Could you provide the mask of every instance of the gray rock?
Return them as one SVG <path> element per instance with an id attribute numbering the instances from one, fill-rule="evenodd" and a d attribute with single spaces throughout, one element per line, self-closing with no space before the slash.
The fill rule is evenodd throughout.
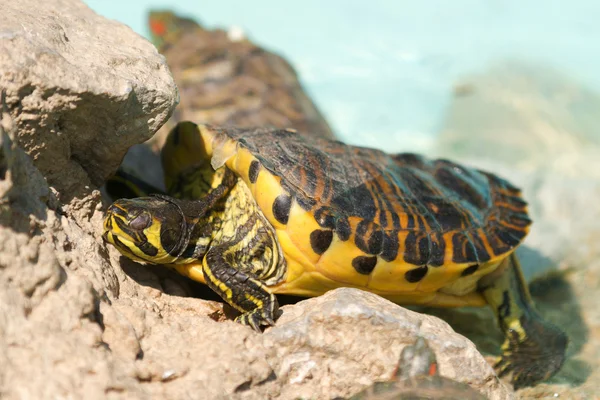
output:
<path id="1" fill-rule="evenodd" d="M 303 301 L 293 306 L 283 307 L 284 312 L 275 326 L 264 333 L 265 345 L 273 354 L 271 361 L 279 382 L 283 383 L 281 398 L 291 398 L 295 395 L 306 398 L 327 398 L 353 395 L 376 380 L 389 379 L 397 366 L 400 353 L 405 346 L 413 345 L 418 336 L 425 338 L 437 356 L 440 375 L 468 384 L 491 399 L 512 399 L 512 392 L 499 381 L 491 367 L 480 354 L 472 342 L 453 331 L 448 324 L 437 318 L 405 309 L 373 294 L 356 289 L 340 288 L 329 292 L 322 296 Z"/>
<path id="2" fill-rule="evenodd" d="M 17 143 L 32 157 L 36 166 L 67 202 L 75 195 L 89 194 L 92 186 L 98 186 L 118 167 L 128 147 L 150 138 L 171 114 L 176 102 L 176 88 L 163 57 L 159 55 L 153 45 L 122 24 L 102 18 L 78 0 L 61 0 L 45 1 L 23 0 L 3 2 L 0 18 L 0 87 L 6 90 L 8 104 L 18 129 Z"/>
<path id="3" fill-rule="evenodd" d="M 9 399 L 32 398 L 49 398 L 67 394 L 76 397 L 85 396 L 88 389 L 92 398 L 100 398 L 99 394 L 111 381 L 108 353 L 97 346 L 101 343 L 101 328 L 95 319 L 97 295 L 88 281 L 67 271 L 55 246 L 56 234 L 61 233 L 60 218 L 53 209 L 57 203 L 42 175 L 33 165 L 32 161 L 14 142 L 16 132 L 7 112 L 0 112 L 0 157 L 3 174 L 0 184 L 0 353 L 0 397 Z M 88 379 L 82 378 L 82 371 L 89 373 Z"/>

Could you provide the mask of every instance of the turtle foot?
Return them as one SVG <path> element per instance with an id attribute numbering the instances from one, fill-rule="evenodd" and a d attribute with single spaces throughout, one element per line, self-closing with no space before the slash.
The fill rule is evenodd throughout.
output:
<path id="1" fill-rule="evenodd" d="M 503 354 L 495 366 L 499 377 L 512 373 L 511 382 L 515 389 L 532 386 L 553 376 L 562 366 L 564 362 L 568 338 L 564 332 L 554 325 L 541 319 L 537 316 L 529 319 L 522 318 L 520 326 L 516 329 L 509 328 L 506 333 L 507 339 L 502 347 Z"/>

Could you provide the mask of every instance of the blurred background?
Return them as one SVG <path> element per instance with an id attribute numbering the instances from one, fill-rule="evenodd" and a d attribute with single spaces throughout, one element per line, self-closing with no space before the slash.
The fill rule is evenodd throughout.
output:
<path id="1" fill-rule="evenodd" d="M 515 0 L 466 0 L 454 1 L 356 0 L 283 2 L 267 0 L 244 1 L 226 0 L 213 1 L 85 0 L 98 13 L 126 24 L 148 38 L 147 13 L 151 8 L 168 8 L 199 20 L 206 28 L 242 29 L 252 41 L 286 57 L 297 70 L 306 89 L 338 135 L 347 142 L 384 148 L 393 151 L 429 151 L 442 130 L 457 87 L 459 91 L 472 75 L 484 74 L 507 61 L 517 61 L 537 69 L 557 69 L 564 77 L 592 90 L 600 89 L 600 52 L 596 44 L 600 42 L 600 3 L 591 1 L 531 0 L 526 2 Z"/>

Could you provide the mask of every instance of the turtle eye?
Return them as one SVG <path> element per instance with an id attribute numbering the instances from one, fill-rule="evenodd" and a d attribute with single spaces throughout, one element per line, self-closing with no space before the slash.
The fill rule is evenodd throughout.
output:
<path id="1" fill-rule="evenodd" d="M 146 228 L 150 225 L 151 220 L 150 216 L 146 213 L 142 213 L 139 215 L 131 221 L 130 220 L 129 226 L 133 229 L 138 230 L 142 230 Z"/>

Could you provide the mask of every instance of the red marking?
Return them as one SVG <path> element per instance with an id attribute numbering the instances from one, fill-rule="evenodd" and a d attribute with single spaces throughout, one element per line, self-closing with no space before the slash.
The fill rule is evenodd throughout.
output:
<path id="1" fill-rule="evenodd" d="M 429 372 L 428 375 L 431 376 L 435 376 L 437 373 L 437 363 L 432 363 L 429 368 Z"/>
<path id="2" fill-rule="evenodd" d="M 162 36 L 167 32 L 167 28 L 164 22 L 155 20 L 151 20 L 149 24 L 150 25 L 150 29 L 152 33 L 158 36 Z"/>

